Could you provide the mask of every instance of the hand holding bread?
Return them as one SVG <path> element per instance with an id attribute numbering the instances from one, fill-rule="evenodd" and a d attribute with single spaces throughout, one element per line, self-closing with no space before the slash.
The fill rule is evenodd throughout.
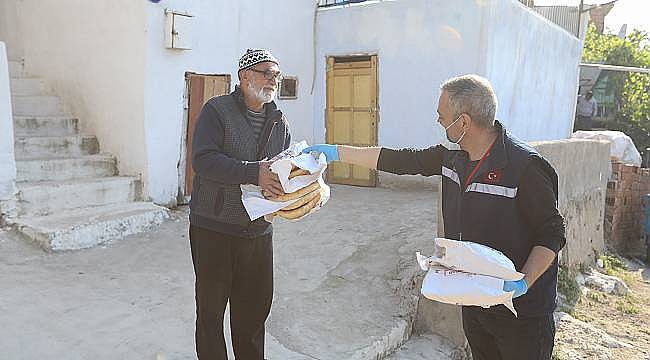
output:
<path id="1" fill-rule="evenodd" d="M 263 195 L 269 200 L 279 202 L 285 202 L 295 200 L 289 205 L 275 212 L 273 215 L 277 215 L 286 219 L 297 219 L 307 214 L 315 207 L 319 205 L 322 196 L 321 191 L 322 191 L 321 184 L 317 181 L 292 193 L 283 193 L 279 195 L 275 195 L 269 192 L 263 191 Z M 310 175 L 309 171 L 298 168 L 294 168 L 289 175 L 289 179 L 299 176 L 306 175 Z"/>
<path id="2" fill-rule="evenodd" d="M 278 175 L 271 171 L 270 166 L 272 162 L 261 162 L 259 167 L 258 180 L 258 184 L 262 189 L 263 193 L 270 198 L 284 194 Z"/>

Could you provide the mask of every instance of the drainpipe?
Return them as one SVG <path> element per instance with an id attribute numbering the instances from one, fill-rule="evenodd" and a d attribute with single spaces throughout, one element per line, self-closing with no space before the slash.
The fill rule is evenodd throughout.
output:
<path id="1" fill-rule="evenodd" d="M 10 218 L 16 216 L 16 189 L 15 185 L 16 175 L 16 170 L 14 150 L 14 136 L 11 97 L 9 81 L 9 76 L 8 63 L 5 43 L 0 41 L 0 226 L 8 223 Z"/>
<path id="2" fill-rule="evenodd" d="M 583 11 L 584 4 L 584 0 L 581 0 L 580 3 L 578 10 L 578 17 L 576 35 L 577 38 L 580 39 L 581 19 L 581 18 Z"/>
<path id="3" fill-rule="evenodd" d="M 315 5 L 313 17 L 312 40 L 312 51 L 313 51 L 312 55 L 313 59 L 312 78 L 312 82 L 310 92 L 311 95 L 313 95 L 316 77 L 317 61 L 316 56 L 317 58 L 317 18 L 319 5 L 319 1 L 315 0 Z"/>

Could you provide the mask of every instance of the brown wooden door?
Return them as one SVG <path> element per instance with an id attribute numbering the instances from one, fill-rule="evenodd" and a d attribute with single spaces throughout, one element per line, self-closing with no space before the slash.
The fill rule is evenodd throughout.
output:
<path id="1" fill-rule="evenodd" d="M 329 57 L 327 68 L 326 130 L 326 142 L 332 144 L 340 144 L 358 146 L 376 146 L 378 142 L 378 116 L 377 56 L 362 56 L 360 57 Z M 377 171 L 362 167 L 335 162 L 328 167 L 327 181 L 334 183 L 364 186 L 377 186 Z"/>
<path id="2" fill-rule="evenodd" d="M 207 101 L 213 97 L 230 93 L 230 75 L 207 75 L 191 73 L 186 73 L 186 80 L 188 83 L 188 122 L 186 138 L 186 161 L 185 184 L 185 196 L 191 195 L 192 189 L 192 181 L 194 174 L 191 162 L 192 156 L 192 139 L 197 120 L 203 106 Z"/>

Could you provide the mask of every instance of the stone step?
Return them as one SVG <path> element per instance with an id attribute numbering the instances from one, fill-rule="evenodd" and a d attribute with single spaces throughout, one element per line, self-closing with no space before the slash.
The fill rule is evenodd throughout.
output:
<path id="1" fill-rule="evenodd" d="M 99 151 L 99 144 L 96 136 L 82 135 L 73 135 L 69 136 L 15 136 L 15 149 L 16 159 L 26 158 L 47 157 L 74 157 L 97 154 Z"/>
<path id="2" fill-rule="evenodd" d="M 23 116 L 59 116 L 63 115 L 63 111 L 59 97 L 47 95 L 30 95 L 28 96 L 12 96 L 12 107 L 14 115 Z"/>
<path id="3" fill-rule="evenodd" d="M 44 80 L 37 78 L 10 78 L 10 84 L 11 92 L 12 96 L 20 96 L 43 95 L 47 95 L 49 91 L 46 84 Z"/>
<path id="4" fill-rule="evenodd" d="M 9 72 L 10 78 L 16 78 L 21 77 L 25 75 L 23 63 L 19 61 L 10 61 L 12 60 L 8 61 Z"/>
<path id="5" fill-rule="evenodd" d="M 17 174 L 16 181 L 57 181 L 81 178 L 115 176 L 117 172 L 116 159 L 110 155 L 99 154 L 72 158 L 41 158 L 21 159 L 16 161 Z"/>
<path id="6" fill-rule="evenodd" d="M 14 116 L 14 132 L 16 136 L 62 136 L 79 134 L 79 120 L 75 118 L 63 116 L 44 116 Z"/>
<path id="7" fill-rule="evenodd" d="M 13 225 L 17 230 L 49 251 L 73 250 L 87 248 L 112 240 L 116 240 L 129 235 L 145 231 L 152 226 L 161 224 L 169 216 L 165 208 L 146 202 L 131 202 L 63 211 L 49 216 L 23 217 L 16 218 Z"/>
<path id="8" fill-rule="evenodd" d="M 39 216 L 57 213 L 62 210 L 68 210 L 91 206 L 98 206 L 119 203 L 126 203 L 141 200 L 141 181 L 134 177 L 103 177 L 97 178 L 81 179 L 62 181 L 28 182 L 18 182 L 17 186 L 19 191 L 18 198 L 19 216 Z"/>

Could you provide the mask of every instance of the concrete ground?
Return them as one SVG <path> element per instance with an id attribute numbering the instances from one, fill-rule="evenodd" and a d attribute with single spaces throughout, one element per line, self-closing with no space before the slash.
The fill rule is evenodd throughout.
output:
<path id="1" fill-rule="evenodd" d="M 461 358 L 459 354 L 459 350 L 442 338 L 431 334 L 425 334 L 421 335 L 417 335 L 413 337 L 395 353 L 387 358 L 390 360 L 449 360 Z"/>
<path id="2" fill-rule="evenodd" d="M 333 186 L 331 201 L 318 212 L 299 222 L 276 221 L 275 248 L 275 298 L 267 328 L 267 359 L 376 359 L 393 350 L 409 336 L 415 312 L 418 290 L 413 288 L 413 277 L 420 272 L 415 260 L 415 250 L 430 252 L 435 229 L 437 194 L 430 191 L 375 189 L 341 186 Z M 9 230 L 0 231 L 0 346 L 0 354 L 7 359 L 194 359 L 194 279 L 187 234 L 187 207 L 172 212 L 172 219 L 155 230 L 87 250 L 59 253 L 46 253 Z"/>

